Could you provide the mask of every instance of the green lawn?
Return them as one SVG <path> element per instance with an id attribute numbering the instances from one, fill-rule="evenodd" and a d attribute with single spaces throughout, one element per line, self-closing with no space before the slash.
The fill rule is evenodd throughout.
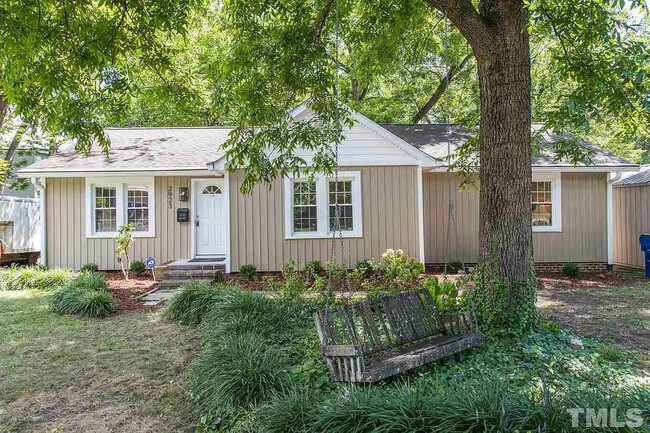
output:
<path id="1" fill-rule="evenodd" d="M 148 313 L 125 313 L 105 319 L 87 319 L 58 315 L 48 311 L 50 293 L 28 291 L 0 291 L 0 431 L 88 431 L 99 432 L 108 431 L 131 432 L 193 431 L 197 416 L 191 407 L 183 374 L 186 366 L 198 353 L 198 339 L 194 329 L 163 321 L 159 315 Z"/>

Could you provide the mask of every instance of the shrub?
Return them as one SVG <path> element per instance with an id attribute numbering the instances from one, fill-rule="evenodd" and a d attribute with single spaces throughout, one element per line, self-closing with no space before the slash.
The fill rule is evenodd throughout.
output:
<path id="1" fill-rule="evenodd" d="M 285 281 L 280 287 L 280 295 L 281 299 L 291 302 L 296 302 L 300 300 L 307 288 L 307 284 L 303 276 L 298 273 L 294 273 L 286 277 Z"/>
<path id="2" fill-rule="evenodd" d="M 105 278 L 101 275 L 92 273 L 81 273 L 71 279 L 65 284 L 63 288 L 78 290 L 97 291 L 107 291 L 108 289 L 107 283 Z"/>
<path id="3" fill-rule="evenodd" d="M 248 332 L 240 335 L 227 335 L 205 349 L 203 354 L 191 366 L 192 386 L 191 391 L 194 399 L 203 410 L 213 410 L 225 407 L 245 408 L 268 401 L 271 397 L 288 389 L 290 383 L 286 365 L 281 355 L 273 346 L 269 346 L 266 341 L 253 333 Z"/>
<path id="4" fill-rule="evenodd" d="M 370 258 L 365 260 L 360 260 L 357 264 L 356 269 L 360 275 L 365 278 L 371 277 L 379 271 L 379 264 Z"/>
<path id="5" fill-rule="evenodd" d="M 292 388 L 290 391 L 283 395 L 276 396 L 266 405 L 259 410 L 260 419 L 264 422 L 263 431 L 271 433 L 300 432 L 304 432 L 313 431 L 312 426 L 317 421 L 319 402 L 314 393 L 307 389 Z"/>
<path id="6" fill-rule="evenodd" d="M 257 277 L 257 270 L 254 264 L 245 264 L 240 267 L 240 276 L 244 279 L 250 281 L 255 280 Z"/>
<path id="7" fill-rule="evenodd" d="M 305 274 L 310 278 L 314 278 L 318 276 L 322 273 L 323 269 L 321 262 L 317 260 L 313 260 L 306 263 L 304 269 Z"/>
<path id="8" fill-rule="evenodd" d="M 343 292 L 346 281 L 345 282 L 346 272 L 346 268 L 345 263 L 340 263 L 331 261 L 327 261 L 327 274 L 325 277 L 325 289 L 327 286 L 327 282 L 331 280 L 331 285 L 332 291 L 339 290 L 337 291 Z"/>
<path id="9" fill-rule="evenodd" d="M 436 277 L 428 277 L 421 286 L 427 289 L 435 301 L 438 308 L 441 312 L 445 312 L 456 311 L 458 303 L 458 290 L 456 284 L 450 281 L 443 281 L 441 284 Z"/>
<path id="10" fill-rule="evenodd" d="M 136 260 L 131 262 L 130 266 L 130 270 L 137 276 L 139 276 L 143 275 L 147 268 L 144 262 L 139 260 Z"/>
<path id="11" fill-rule="evenodd" d="M 83 265 L 80 270 L 82 272 L 86 272 L 95 273 L 99 271 L 99 268 L 97 264 L 93 263 L 87 263 Z"/>
<path id="12" fill-rule="evenodd" d="M 300 309 L 282 302 L 268 298 L 262 293 L 233 289 L 221 291 L 222 295 L 218 302 L 213 303 L 212 307 L 204 318 L 200 327 L 203 340 L 208 343 L 215 341 L 225 335 L 242 334 L 251 331 L 262 337 L 271 338 L 277 341 L 284 341 L 290 335 L 290 331 L 305 320 L 309 320 Z"/>
<path id="13" fill-rule="evenodd" d="M 563 265 L 562 271 L 565 275 L 572 278 L 576 278 L 580 276 L 580 269 L 578 265 L 574 263 L 568 262 Z"/>
<path id="14" fill-rule="evenodd" d="M 281 269 L 282 274 L 285 278 L 299 272 L 298 263 L 294 260 L 290 260 L 283 262 Z"/>
<path id="15" fill-rule="evenodd" d="M 118 307 L 116 303 L 107 289 L 107 285 L 105 280 L 102 276 L 92 273 L 82 273 L 71 280 L 55 293 L 52 298 L 51 310 L 56 313 L 63 314 L 78 314 L 90 317 L 106 317 Z"/>
<path id="16" fill-rule="evenodd" d="M 12 265 L 11 267 L 0 270 L 0 290 L 34 290 L 49 291 L 58 289 L 71 279 L 75 274 L 74 272 L 66 269 L 56 268 L 49 269 L 42 266 L 18 266 Z"/>
<path id="17" fill-rule="evenodd" d="M 450 274 L 456 274 L 460 271 L 465 269 L 464 268 L 463 263 L 459 261 L 451 261 L 447 263 L 447 272 Z"/>
<path id="18" fill-rule="evenodd" d="M 382 256 L 382 271 L 389 280 L 397 284 L 398 280 L 402 283 L 411 283 L 415 281 L 424 270 L 424 265 L 415 259 L 408 256 L 400 249 L 396 250 L 388 249 Z"/>
<path id="19" fill-rule="evenodd" d="M 182 290 L 171 298 L 165 311 L 165 315 L 171 320 L 190 325 L 199 325 L 205 315 L 219 298 L 221 295 L 222 290 L 210 285 L 199 283 L 190 283 L 182 288 Z"/>

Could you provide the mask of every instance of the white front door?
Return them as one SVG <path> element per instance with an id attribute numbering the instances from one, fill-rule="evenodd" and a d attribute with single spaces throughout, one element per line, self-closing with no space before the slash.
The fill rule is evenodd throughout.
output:
<path id="1" fill-rule="evenodd" d="M 226 221 L 224 213 L 224 184 L 222 179 L 205 180 L 196 181 L 194 195 L 195 199 L 194 225 L 195 235 L 196 255 L 212 256 L 219 255 L 224 255 L 226 251 L 225 239 Z"/>

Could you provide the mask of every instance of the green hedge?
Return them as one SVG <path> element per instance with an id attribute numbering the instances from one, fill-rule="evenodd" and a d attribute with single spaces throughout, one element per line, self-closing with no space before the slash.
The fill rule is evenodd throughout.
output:
<path id="1" fill-rule="evenodd" d="M 0 290 L 34 290 L 49 291 L 58 289 L 73 278 L 77 274 L 73 271 L 59 268 L 47 268 L 40 266 L 13 266 L 5 268 L 0 268 Z"/>

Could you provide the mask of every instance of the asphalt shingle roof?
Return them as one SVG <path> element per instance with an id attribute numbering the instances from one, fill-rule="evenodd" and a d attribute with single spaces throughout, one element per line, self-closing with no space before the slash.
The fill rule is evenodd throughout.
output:
<path id="1" fill-rule="evenodd" d="M 650 168 L 644 166 L 643 171 L 622 179 L 613 183 L 613 186 L 626 186 L 639 185 L 650 184 Z"/>
<path id="2" fill-rule="evenodd" d="M 420 124 L 416 125 L 402 124 L 382 124 L 382 126 L 405 141 L 416 147 L 431 156 L 441 161 L 445 160 L 448 152 L 447 141 L 449 141 L 449 146 L 452 154 L 464 143 L 475 135 L 462 125 L 453 124 L 448 126 L 443 124 Z M 593 163 L 589 166 L 606 167 L 610 166 L 617 167 L 626 166 L 635 167 L 636 165 L 612 153 L 600 148 L 585 140 L 581 140 L 582 144 L 593 152 L 591 158 Z M 542 167 L 572 167 L 571 161 L 555 161 L 555 154 L 548 148 L 533 156 L 532 161 L 533 166 Z M 564 138 L 548 132 L 544 132 L 540 135 L 544 141 L 541 145 L 542 149 L 563 139 L 574 137 L 568 133 Z M 535 123 L 532 128 L 535 133 L 541 129 L 541 124 Z M 449 129 L 449 140 L 446 137 Z M 586 164 L 578 164 L 583 167 Z"/>
<path id="3" fill-rule="evenodd" d="M 76 151 L 71 144 L 64 145 L 55 155 L 27 167 L 24 171 L 40 170 L 44 171 L 73 170 L 103 171 L 198 170 L 205 170 L 208 163 L 220 158 L 225 153 L 220 147 L 228 138 L 231 127 L 217 127 L 213 128 L 107 128 L 105 132 L 111 143 L 108 158 L 98 147 L 94 147 L 87 156 Z"/>
<path id="4" fill-rule="evenodd" d="M 221 147 L 228 138 L 232 127 L 195 128 L 106 128 L 106 134 L 111 143 L 108 157 L 98 148 L 93 148 L 88 156 L 75 151 L 71 144 L 63 146 L 58 153 L 21 170 L 21 174 L 55 171 L 152 171 L 175 170 L 206 170 L 208 164 L 221 158 L 225 154 Z M 403 124 L 383 124 L 382 126 L 408 143 L 441 162 L 445 160 L 447 153 L 447 126 L 440 124 L 409 125 Z M 583 144 L 594 152 L 592 158 L 594 167 L 636 167 L 635 165 L 584 140 Z M 474 133 L 459 125 L 449 125 L 449 139 L 452 152 L 472 137 Z M 533 157 L 533 166 L 566 167 L 572 166 L 568 161 L 555 161 L 555 156 L 549 149 Z M 556 135 L 545 133 L 541 135 L 548 146 L 561 138 Z M 541 127 L 536 123 L 532 129 Z"/>

